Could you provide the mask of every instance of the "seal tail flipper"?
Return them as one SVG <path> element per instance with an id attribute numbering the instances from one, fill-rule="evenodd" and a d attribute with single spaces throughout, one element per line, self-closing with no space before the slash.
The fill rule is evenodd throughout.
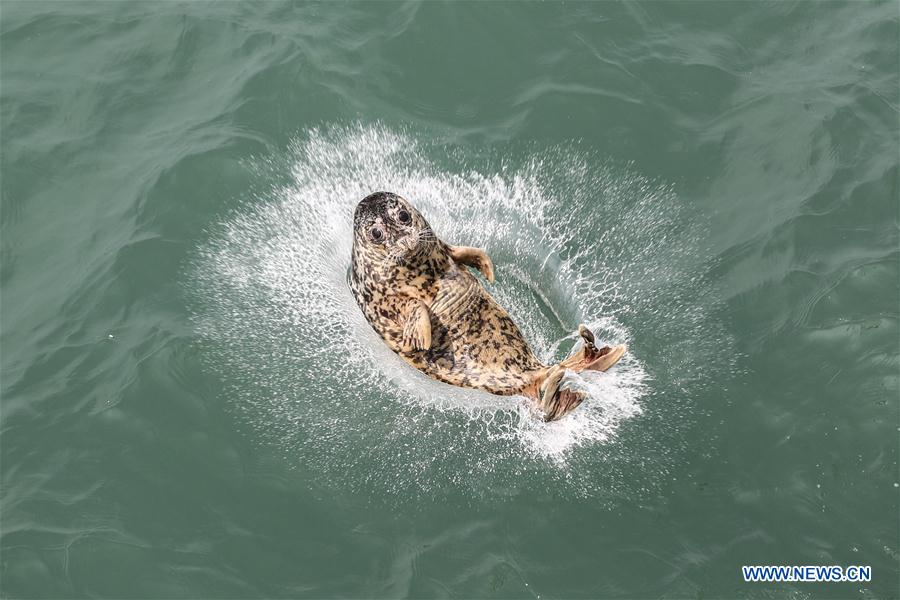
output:
<path id="1" fill-rule="evenodd" d="M 577 373 L 588 370 L 605 371 L 618 362 L 628 349 L 624 345 L 596 347 L 594 334 L 585 325 L 579 325 L 579 332 L 584 344 L 576 353 L 558 364 L 539 372 L 525 392 L 532 400 L 536 408 L 542 412 L 544 421 L 555 421 L 570 413 L 584 401 L 588 395 L 583 391 L 561 386 L 568 370 Z"/>
<path id="2" fill-rule="evenodd" d="M 596 347 L 594 334 L 583 324 L 578 327 L 583 343 L 582 348 L 572 356 L 562 361 L 559 365 L 578 373 L 586 370 L 605 371 L 618 362 L 628 349 L 625 345 Z"/>

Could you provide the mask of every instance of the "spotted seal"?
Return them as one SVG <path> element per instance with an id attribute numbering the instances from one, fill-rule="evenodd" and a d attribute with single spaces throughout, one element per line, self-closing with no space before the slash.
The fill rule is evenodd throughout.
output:
<path id="1" fill-rule="evenodd" d="M 367 320 L 393 351 L 414 367 L 435 379 L 457 386 L 479 389 L 498 395 L 523 395 L 529 397 L 546 422 L 559 419 L 573 410 L 584 400 L 585 393 L 561 385 L 566 371 L 606 370 L 618 361 L 627 349 L 623 346 L 597 348 L 593 334 L 583 325 L 578 326 L 583 345 L 575 354 L 555 365 L 546 365 L 537 359 L 510 316 L 490 295 L 467 267 L 477 268 L 488 282 L 494 282 L 493 265 L 486 253 L 478 248 L 450 245 L 438 239 L 428 222 L 409 202 L 392 192 L 376 192 L 361 200 L 355 209 L 350 287 Z"/>

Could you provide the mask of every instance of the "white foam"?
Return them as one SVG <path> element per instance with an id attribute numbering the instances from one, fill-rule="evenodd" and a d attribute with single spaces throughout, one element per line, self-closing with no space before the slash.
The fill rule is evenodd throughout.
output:
<path id="1" fill-rule="evenodd" d="M 206 356 L 233 385 L 230 402 L 259 436 L 325 471 L 352 469 L 354 461 L 402 486 L 425 488 L 465 479 L 465 469 L 479 468 L 520 475 L 523 460 L 564 469 L 578 450 L 613 443 L 621 424 L 641 414 L 650 379 L 639 352 L 631 351 L 609 373 L 584 375 L 579 383 L 591 397 L 562 421 L 547 424 L 536 420 L 522 399 L 497 397 L 436 382 L 410 368 L 389 351 L 366 323 L 347 286 L 353 208 L 359 200 L 376 189 L 398 192 L 417 206 L 441 238 L 451 243 L 485 247 L 493 259 L 498 279 L 489 291 L 507 308 L 539 356 L 550 363 L 564 358 L 579 322 L 586 322 L 605 344 L 631 341 L 621 317 L 643 310 L 660 311 L 633 291 L 679 273 L 672 261 L 692 250 L 683 237 L 675 244 L 679 220 L 659 217 L 672 209 L 672 191 L 625 171 L 596 165 L 586 154 L 557 147 L 514 168 L 496 157 L 485 160 L 492 169 L 479 171 L 449 162 L 438 146 L 383 126 L 357 126 L 308 132 L 282 157 L 252 163 L 261 180 L 291 171 L 293 184 L 265 191 L 223 220 L 195 256 L 188 282 L 196 300 L 197 323 L 208 344 Z M 428 470 L 441 474 L 428 482 L 420 478 Z"/>

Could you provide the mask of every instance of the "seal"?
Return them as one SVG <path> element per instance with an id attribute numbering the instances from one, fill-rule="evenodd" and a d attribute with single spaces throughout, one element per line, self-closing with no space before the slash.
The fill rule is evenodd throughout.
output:
<path id="1" fill-rule="evenodd" d="M 393 351 L 414 367 L 433 378 L 457 386 L 477 389 L 500 395 L 525 395 L 546 421 L 557 420 L 575 409 L 586 397 L 585 393 L 562 385 L 567 370 L 578 372 L 586 370 L 604 371 L 617 362 L 626 351 L 625 345 L 597 347 L 592 331 L 581 324 L 578 330 L 583 343 L 576 353 L 556 365 L 546 365 L 538 360 L 508 313 L 494 300 L 468 268 L 477 269 L 488 282 L 494 283 L 493 264 L 483 249 L 464 246 L 452 246 L 440 240 L 422 215 L 406 200 L 394 193 L 376 192 L 362 199 L 355 209 L 350 287 L 367 320 Z"/>

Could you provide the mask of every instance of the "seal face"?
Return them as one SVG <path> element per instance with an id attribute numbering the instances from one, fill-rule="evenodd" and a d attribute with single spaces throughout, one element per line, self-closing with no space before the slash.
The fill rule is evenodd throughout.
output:
<path id="1" fill-rule="evenodd" d="M 493 299 L 467 267 L 478 268 L 488 281 L 493 281 L 493 265 L 484 251 L 477 248 L 449 245 L 439 240 L 423 215 L 401 196 L 388 192 L 376 192 L 363 199 L 355 209 L 350 287 L 367 320 L 390 348 L 410 364 L 433 378 L 454 385 L 478 389 L 501 395 L 523 394 L 531 398 L 547 420 L 556 419 L 573 410 L 584 398 L 583 393 L 560 387 L 565 370 L 605 370 L 623 356 L 624 347 L 598 349 L 589 330 L 581 326 L 584 344 L 579 353 L 554 366 L 543 365 L 536 357 L 508 313 Z"/>

